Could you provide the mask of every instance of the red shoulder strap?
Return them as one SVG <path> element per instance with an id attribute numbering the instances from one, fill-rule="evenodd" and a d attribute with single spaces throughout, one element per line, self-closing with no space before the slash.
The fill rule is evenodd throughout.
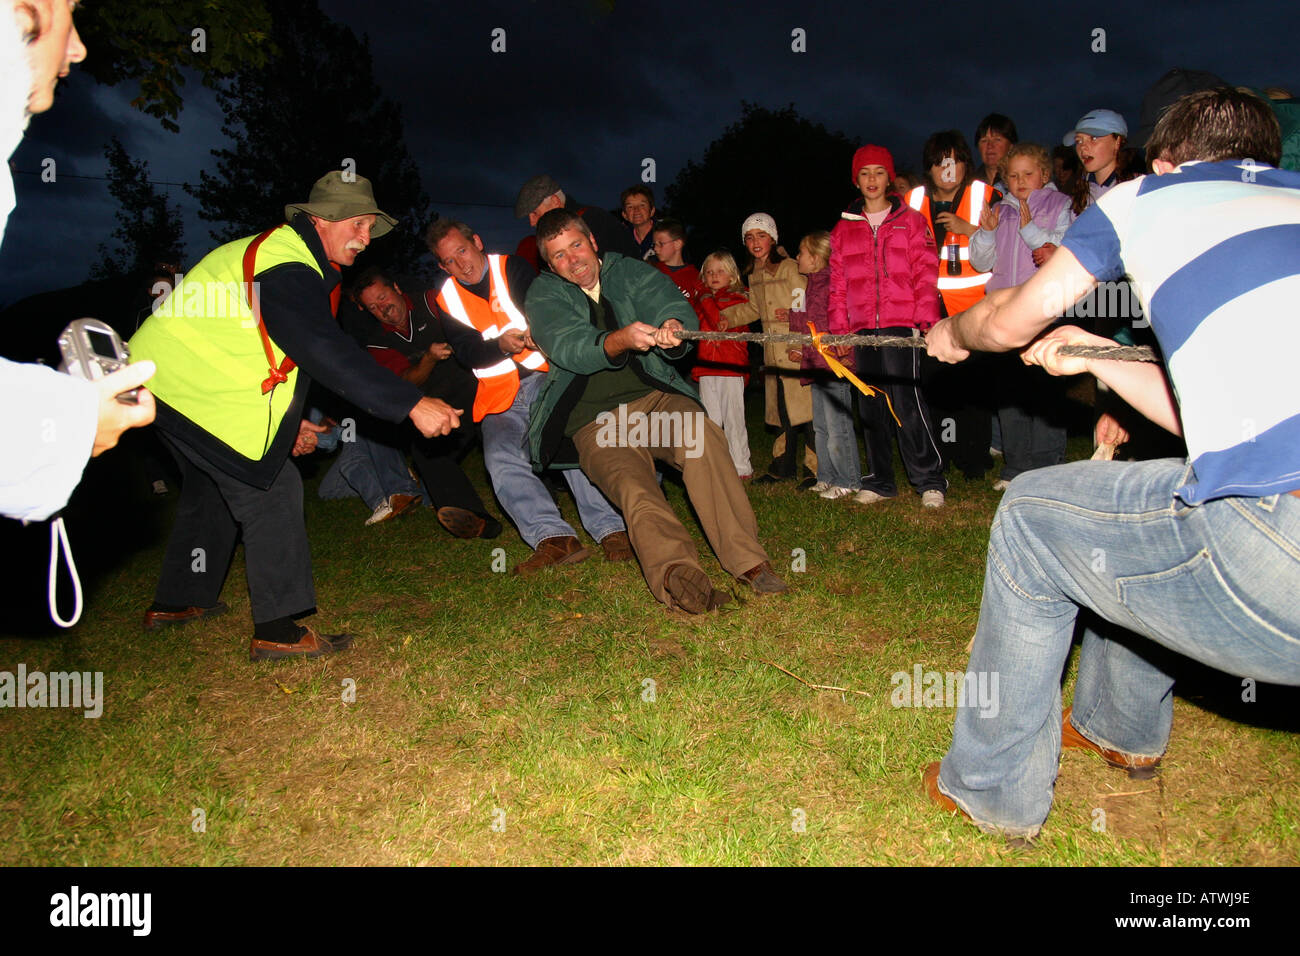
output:
<path id="1" fill-rule="evenodd" d="M 295 367 L 294 361 L 286 355 L 277 369 L 275 364 L 272 345 L 261 316 L 260 303 L 254 282 L 256 253 L 261 245 L 279 226 L 267 230 L 255 238 L 248 246 L 243 257 L 243 275 L 245 292 L 262 341 L 268 364 L 269 376 L 261 383 L 261 390 L 263 394 L 271 392 L 275 386 L 286 381 L 288 375 Z"/>

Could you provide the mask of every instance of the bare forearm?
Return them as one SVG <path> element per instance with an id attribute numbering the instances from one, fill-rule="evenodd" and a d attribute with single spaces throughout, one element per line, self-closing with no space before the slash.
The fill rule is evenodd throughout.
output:
<path id="1" fill-rule="evenodd" d="M 1176 402 L 1162 368 L 1156 364 L 1143 362 L 1125 362 L 1102 360 L 1089 360 L 1087 369 L 1136 410 L 1152 421 L 1176 435 L 1182 435 L 1181 423 Z"/>
<path id="2" fill-rule="evenodd" d="M 1003 352 L 1024 346 L 1032 339 L 1033 335 L 1023 338 L 999 324 L 998 319 L 1003 306 L 1017 293 L 1019 287 L 1009 287 L 991 292 L 970 308 L 952 318 L 952 331 L 958 344 L 970 351 L 993 352 Z M 1045 317 L 1043 327 L 1048 323 Z"/>
<path id="3" fill-rule="evenodd" d="M 417 364 L 410 367 L 401 374 L 401 378 L 417 386 L 422 386 L 429 377 L 437 363 L 438 359 L 426 353 Z"/>

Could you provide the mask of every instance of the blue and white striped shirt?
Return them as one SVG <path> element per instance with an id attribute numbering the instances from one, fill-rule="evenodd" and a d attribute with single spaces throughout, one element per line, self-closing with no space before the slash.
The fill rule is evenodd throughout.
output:
<path id="1" fill-rule="evenodd" d="M 1165 175 L 1151 175 L 1115 186 L 1082 214 L 1061 242 L 1098 281 L 1129 275 L 1166 358 L 1195 477 L 1175 493 L 1190 505 L 1226 496 L 1262 496 L 1300 488 L 1300 306 L 1300 174 L 1243 160 L 1212 163 L 1190 162 Z"/>

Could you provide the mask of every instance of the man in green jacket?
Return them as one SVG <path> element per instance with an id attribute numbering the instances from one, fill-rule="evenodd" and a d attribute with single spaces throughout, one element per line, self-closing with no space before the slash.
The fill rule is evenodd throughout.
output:
<path id="1" fill-rule="evenodd" d="M 722 431 L 703 411 L 696 391 L 664 358 L 681 358 L 687 347 L 675 332 L 698 329 L 698 320 L 673 283 L 653 267 L 612 252 L 599 259 L 597 246 L 584 220 L 568 211 L 556 208 L 536 224 L 539 252 L 552 269 L 532 283 L 525 302 L 533 337 L 551 365 L 549 378 L 531 413 L 529 437 L 534 467 L 579 467 L 622 510 L 631 542 L 651 591 L 662 602 L 690 613 L 702 613 L 727 602 L 700 566 L 694 544 L 668 504 L 655 478 L 655 458 L 680 469 L 688 494 L 723 568 L 760 594 L 786 591 L 757 538 L 757 522 L 731 460 Z"/>

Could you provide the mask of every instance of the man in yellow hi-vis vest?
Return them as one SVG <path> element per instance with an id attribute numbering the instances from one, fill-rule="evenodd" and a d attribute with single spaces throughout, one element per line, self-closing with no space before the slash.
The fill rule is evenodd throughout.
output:
<path id="1" fill-rule="evenodd" d="M 353 173 L 334 171 L 315 182 L 308 201 L 285 207 L 286 224 L 214 249 L 183 277 L 131 340 L 132 358 L 154 360 L 160 371 L 150 383 L 158 404 L 157 423 L 182 472 L 183 488 L 153 604 L 145 613 L 145 630 L 181 624 L 228 610 L 219 598 L 238 536 L 243 536 L 254 631 L 250 647 L 251 660 L 322 656 L 348 646 L 352 635 L 325 635 L 296 621 L 314 611 L 316 602 L 303 512 L 301 478 L 287 458 L 312 451 L 322 427 L 303 420 L 303 401 L 313 379 L 374 416 L 397 423 L 407 418 L 426 436 L 447 434 L 463 413 L 376 366 L 334 320 L 340 296 L 340 267 L 351 265 L 372 239 L 386 234 L 397 221 L 377 208 L 369 181 Z"/>

